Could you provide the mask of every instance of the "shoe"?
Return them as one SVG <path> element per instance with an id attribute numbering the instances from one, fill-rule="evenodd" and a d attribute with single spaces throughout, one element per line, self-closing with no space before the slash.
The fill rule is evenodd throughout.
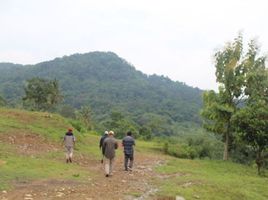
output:
<path id="1" fill-rule="evenodd" d="M 72 159 L 70 157 L 69 159 L 70 163 L 72 163 Z"/>
<path id="2" fill-rule="evenodd" d="M 66 159 L 66 163 L 70 162 L 69 161 L 69 159 Z"/>
<path id="3" fill-rule="evenodd" d="M 109 174 L 106 174 L 105 177 L 109 177 Z"/>
<path id="4" fill-rule="evenodd" d="M 127 168 L 129 169 L 127 170 L 132 171 L 132 168 L 130 167 Z"/>

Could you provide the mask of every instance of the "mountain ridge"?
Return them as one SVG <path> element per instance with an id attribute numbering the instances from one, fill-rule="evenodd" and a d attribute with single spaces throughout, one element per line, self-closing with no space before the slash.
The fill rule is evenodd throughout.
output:
<path id="1" fill-rule="evenodd" d="M 201 99 L 202 90 L 187 85 L 178 81 L 175 82 L 168 78 L 163 76 L 153 75 L 147 75 L 135 69 L 135 67 L 112 52 L 104 52 L 96 51 L 83 54 L 74 54 L 70 56 L 65 56 L 33 65 L 4 64 L 0 62 L 0 92 L 7 100 L 17 104 L 24 94 L 23 88 L 27 80 L 33 77 L 37 77 L 49 79 L 58 79 L 64 96 L 64 104 L 70 105 L 75 108 L 87 105 L 92 108 L 94 115 L 94 119 L 103 122 L 109 119 L 109 116 L 113 110 L 120 112 L 129 118 L 133 123 L 139 127 L 149 123 L 147 119 L 148 115 L 156 119 L 160 120 L 163 127 L 160 129 L 171 129 L 166 133 L 175 132 L 175 124 L 186 122 L 192 122 L 200 125 L 199 110 L 202 104 Z M 140 121 L 147 121 L 146 123 Z"/>

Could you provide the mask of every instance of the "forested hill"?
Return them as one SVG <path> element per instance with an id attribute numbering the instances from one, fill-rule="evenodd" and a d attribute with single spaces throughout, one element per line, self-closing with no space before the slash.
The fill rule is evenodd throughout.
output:
<path id="1" fill-rule="evenodd" d="M 76 54 L 33 65 L 17 65 L 9 63 L 0 63 L 0 94 L 9 102 L 16 104 L 20 103 L 21 99 L 24 94 L 25 81 L 33 77 L 39 77 L 58 80 L 64 97 L 64 104 L 68 104 L 75 108 L 79 108 L 84 105 L 89 105 L 93 111 L 94 119 L 104 123 L 113 111 L 118 112 L 132 121 L 134 127 L 147 125 L 153 128 L 152 121 L 159 126 L 157 132 L 172 134 L 176 129 L 177 125 L 186 122 L 199 123 L 199 110 L 201 107 L 201 89 L 190 87 L 180 82 L 175 82 L 166 77 L 154 75 L 149 76 L 137 70 L 129 63 L 112 52 L 92 52 L 84 54 Z"/>

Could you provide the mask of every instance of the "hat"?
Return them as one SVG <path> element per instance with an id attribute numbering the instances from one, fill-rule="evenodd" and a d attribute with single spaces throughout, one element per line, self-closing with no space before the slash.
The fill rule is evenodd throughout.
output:
<path id="1" fill-rule="evenodd" d="M 114 135 L 114 132 L 113 131 L 109 131 L 109 135 Z"/>
<path id="2" fill-rule="evenodd" d="M 72 132 L 74 130 L 72 128 L 68 128 L 68 131 Z"/>
<path id="3" fill-rule="evenodd" d="M 107 135 L 108 133 L 108 131 L 106 131 L 103 133 Z"/>

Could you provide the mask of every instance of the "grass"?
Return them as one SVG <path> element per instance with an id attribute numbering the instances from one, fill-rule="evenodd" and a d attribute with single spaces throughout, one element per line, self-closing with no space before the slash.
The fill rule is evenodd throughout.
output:
<path id="1" fill-rule="evenodd" d="M 162 152 L 163 146 L 164 145 L 156 141 L 143 141 L 139 140 L 137 141 L 136 142 L 136 146 L 135 148 L 137 152 L 148 153 L 155 153 L 153 154 L 157 153 Z"/>
<path id="2" fill-rule="evenodd" d="M 157 172 L 165 175 L 169 174 L 169 178 L 158 182 L 160 189 L 159 195 L 164 196 L 171 196 L 169 197 L 182 196 L 188 200 L 194 199 L 219 200 L 249 200 L 253 199 L 264 200 L 268 199 L 268 178 L 257 176 L 256 169 L 234 163 L 221 161 L 201 160 L 171 159 L 166 165 L 157 168 Z"/>
<path id="3" fill-rule="evenodd" d="M 76 180 L 81 181 L 86 180 L 87 178 L 93 176 L 87 170 L 79 166 L 74 164 L 70 165 L 66 165 L 64 162 L 60 162 L 56 160 L 46 159 L 42 157 L 11 155 L 7 156 L 9 157 L 4 158 L 0 157 L 4 162 L 0 167 L 0 190 L 7 189 L 11 187 L 10 182 L 15 180 L 18 181 L 22 181 L 43 179 L 47 179 L 51 178 L 56 179 Z"/>

